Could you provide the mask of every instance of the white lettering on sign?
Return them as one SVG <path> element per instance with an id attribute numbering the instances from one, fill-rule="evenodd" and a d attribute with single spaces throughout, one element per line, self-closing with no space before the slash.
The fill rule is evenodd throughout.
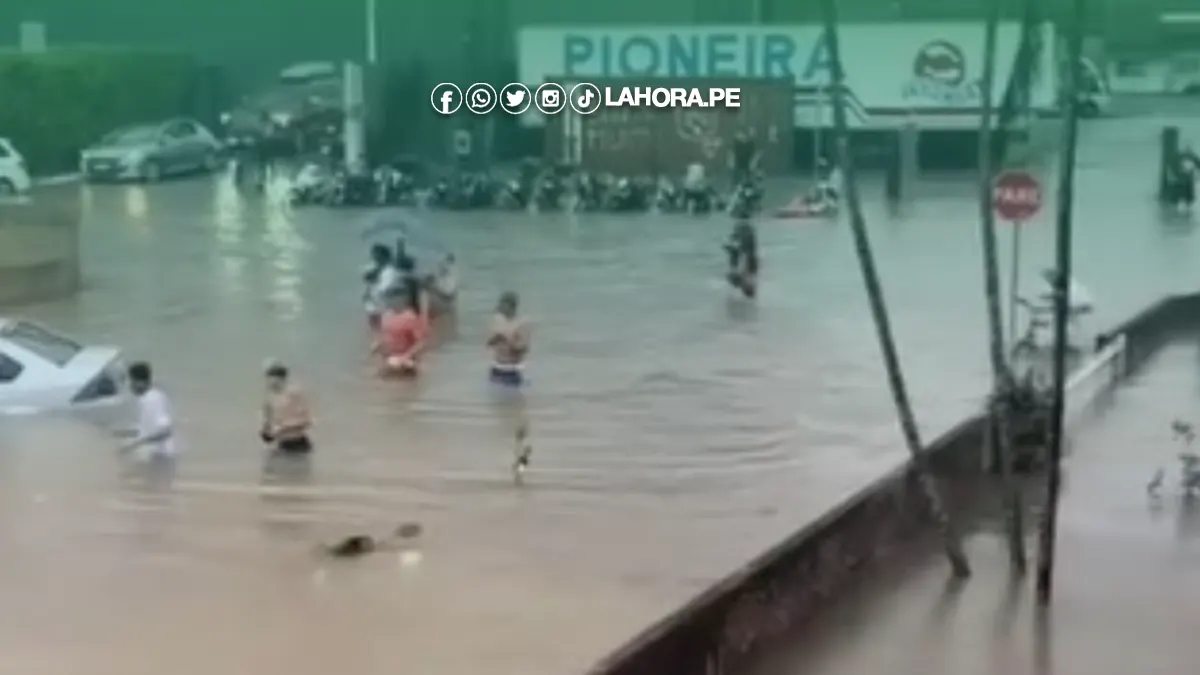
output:
<path id="1" fill-rule="evenodd" d="M 1005 187 L 996 187 L 994 197 L 997 202 L 1018 205 L 1025 205 L 1036 206 L 1041 204 L 1041 192 L 1039 188 L 1033 187 Z"/>

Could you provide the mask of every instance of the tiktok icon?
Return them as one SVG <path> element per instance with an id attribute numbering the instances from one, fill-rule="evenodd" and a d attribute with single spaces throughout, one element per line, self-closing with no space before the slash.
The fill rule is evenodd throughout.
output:
<path id="1" fill-rule="evenodd" d="M 601 92 L 596 85 L 589 83 L 581 83 L 574 86 L 571 91 L 569 98 L 572 109 L 577 113 L 581 115 L 589 115 L 594 113 L 603 105 L 603 97 Z"/>

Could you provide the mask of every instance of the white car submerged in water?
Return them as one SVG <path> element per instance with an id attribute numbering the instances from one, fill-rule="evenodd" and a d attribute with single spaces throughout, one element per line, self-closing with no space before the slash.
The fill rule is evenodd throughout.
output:
<path id="1" fill-rule="evenodd" d="M 124 370 L 118 349 L 111 347 L 89 347 L 30 321 L 0 317 L 0 415 L 101 408 L 118 406 L 127 401 Z"/>

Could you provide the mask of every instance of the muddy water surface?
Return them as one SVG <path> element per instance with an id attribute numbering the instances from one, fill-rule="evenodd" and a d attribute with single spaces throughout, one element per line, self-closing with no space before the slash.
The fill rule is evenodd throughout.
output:
<path id="1" fill-rule="evenodd" d="M 149 358 L 176 407 L 184 454 L 173 476 L 121 463 L 110 438 L 92 426 L 50 418 L 0 421 L 0 543 L 8 555 L 0 576 L 0 673 L 263 673 L 394 672 L 396 667 L 439 673 L 563 673 L 577 671 L 641 627 L 903 457 L 848 236 L 841 225 L 762 223 L 766 283 L 756 307 L 730 299 L 720 280 L 725 221 L 691 219 L 427 214 L 419 237 L 459 253 L 464 289 L 456 327 L 446 329 L 420 383 L 400 384 L 374 379 L 358 299 L 368 214 L 284 209 L 268 198 L 241 195 L 222 178 L 87 189 L 84 241 L 87 290 L 71 301 L 21 311 L 90 341 L 120 344 L 132 358 Z M 875 241 L 921 422 L 930 438 L 975 405 L 986 381 L 981 284 L 970 181 L 930 182 L 917 209 L 898 217 L 872 208 Z M 1077 267 L 1099 300 L 1098 327 L 1171 288 L 1194 288 L 1200 269 L 1190 226 L 1161 224 L 1146 194 L 1153 163 L 1153 128 L 1102 122 L 1091 128 L 1085 158 L 1121 158 L 1084 167 Z M 261 362 L 269 356 L 287 360 L 316 400 L 318 452 L 311 467 L 267 466 L 256 438 Z M 498 291 L 516 288 L 536 326 L 530 386 L 523 397 L 500 396 L 485 384 L 484 328 Z M 331 566 L 312 553 L 314 543 L 356 532 L 385 532 L 406 519 L 424 523 L 421 564 L 404 568 L 392 554 Z M 532 425 L 535 456 L 527 487 L 515 490 L 508 475 L 512 430 L 524 418 Z M 1050 259 L 1048 222 L 1028 226 L 1022 263 L 1026 280 Z"/>

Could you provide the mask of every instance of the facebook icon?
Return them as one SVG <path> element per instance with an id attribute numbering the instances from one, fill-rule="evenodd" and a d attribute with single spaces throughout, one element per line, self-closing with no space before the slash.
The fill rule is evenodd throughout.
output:
<path id="1" fill-rule="evenodd" d="M 436 112 L 443 115 L 450 115 L 456 112 L 460 108 L 463 103 L 463 96 L 461 90 L 454 83 L 442 83 L 435 86 L 431 94 L 431 102 Z"/>

